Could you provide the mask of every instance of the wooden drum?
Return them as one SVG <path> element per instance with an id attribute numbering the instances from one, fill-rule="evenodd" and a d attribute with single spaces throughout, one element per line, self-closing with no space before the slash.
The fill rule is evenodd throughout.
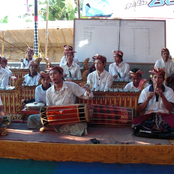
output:
<path id="1" fill-rule="evenodd" d="M 130 125 L 133 119 L 133 110 L 132 108 L 116 106 L 97 105 L 88 105 L 89 113 L 90 124 L 101 125 Z"/>
<path id="2" fill-rule="evenodd" d="M 71 124 L 81 122 L 89 122 L 89 117 L 88 113 L 89 113 L 87 105 L 83 104 L 73 104 L 75 105 L 59 106 L 46 106 L 42 107 L 40 112 L 41 120 L 42 124 L 45 126 L 54 126 L 66 124 Z"/>

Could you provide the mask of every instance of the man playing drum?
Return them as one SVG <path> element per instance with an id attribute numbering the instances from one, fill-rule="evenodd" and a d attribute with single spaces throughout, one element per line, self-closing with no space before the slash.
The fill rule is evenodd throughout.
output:
<path id="1" fill-rule="evenodd" d="M 132 90 L 137 89 L 141 90 L 147 87 L 148 86 L 150 85 L 148 84 L 146 79 L 142 79 L 141 81 L 142 74 L 145 73 L 141 71 L 137 68 L 133 68 L 130 72 L 130 77 L 131 75 L 132 82 L 128 83 L 124 88 L 124 89 L 129 90 L 134 89 Z"/>
<path id="2" fill-rule="evenodd" d="M 148 71 L 153 74 L 152 79 L 153 84 L 143 89 L 141 93 L 138 101 L 139 107 L 139 111 L 142 112 L 145 110 L 145 115 L 137 117 L 132 121 L 134 129 L 134 133 L 138 135 L 140 134 L 139 129 L 140 131 L 140 128 L 147 130 L 151 132 L 155 131 L 159 131 L 162 133 L 169 132 L 174 132 L 174 114 L 170 114 L 170 113 L 173 109 L 174 99 L 174 93 L 172 89 L 164 85 L 163 84 L 165 72 L 164 69 L 159 69 L 155 67 L 154 67 L 153 71 Z"/>
<path id="3" fill-rule="evenodd" d="M 115 62 L 109 65 L 109 72 L 114 78 L 115 79 L 129 80 L 129 74 L 130 68 L 129 64 L 128 64 L 124 62 L 123 61 L 123 52 L 119 50 L 115 51 L 113 51 L 113 55 L 114 59 Z"/>
<path id="4" fill-rule="evenodd" d="M 101 55 L 96 54 L 94 57 L 95 57 L 95 66 L 96 70 L 89 74 L 87 78 L 87 84 L 92 88 L 96 90 L 94 91 L 108 91 L 109 88 L 111 88 L 113 82 L 113 78 L 111 74 L 104 69 L 106 65 L 106 57 L 105 57 Z"/>
<path id="5" fill-rule="evenodd" d="M 50 69 L 49 73 L 51 80 L 54 84 L 46 91 L 46 102 L 47 106 L 55 106 L 75 104 L 76 96 L 82 98 L 87 99 L 91 99 L 93 98 L 93 94 L 88 87 L 84 86 L 81 86 L 81 87 L 75 83 L 66 81 L 63 81 L 62 76 L 63 78 L 63 70 L 62 68 L 58 66 L 55 66 Z M 43 127 L 39 130 L 41 131 L 46 130 L 53 130 L 53 129 L 58 132 L 63 133 L 80 136 L 84 134 L 87 134 L 87 123 L 85 122 L 79 122 L 81 123 L 70 124 L 66 124 L 53 127 Z M 41 122 L 40 119 L 38 125 L 39 123 L 41 128 Z"/>

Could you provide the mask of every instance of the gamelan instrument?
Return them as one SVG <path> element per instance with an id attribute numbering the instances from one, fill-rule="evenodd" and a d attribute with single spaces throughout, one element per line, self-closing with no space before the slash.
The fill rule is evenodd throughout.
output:
<path id="1" fill-rule="evenodd" d="M 71 124 L 81 122 L 85 122 L 83 121 L 89 122 L 88 109 L 87 105 L 83 104 L 73 104 L 75 105 L 57 106 L 48 106 L 42 107 L 40 113 L 41 121 L 44 126 L 56 126 L 66 124 Z"/>
<path id="2" fill-rule="evenodd" d="M 97 105 L 88 105 L 89 113 L 90 124 L 103 125 L 122 125 L 131 124 L 131 123 L 133 119 L 133 108 L 124 107 L 116 106 Z"/>
<path id="3" fill-rule="evenodd" d="M 42 107 L 40 114 L 41 117 L 41 121 L 44 126 L 55 126 L 65 124 L 71 124 L 85 121 L 90 123 L 88 124 L 107 125 L 124 125 L 131 124 L 131 123 L 133 119 L 133 109 L 124 107 L 114 106 L 99 105 L 75 104 L 77 105 L 59 106 L 54 106 Z"/>
<path id="4" fill-rule="evenodd" d="M 143 79 L 139 82 L 139 86 L 138 87 L 141 92 L 143 90 L 146 83 L 147 83 L 147 79 Z"/>

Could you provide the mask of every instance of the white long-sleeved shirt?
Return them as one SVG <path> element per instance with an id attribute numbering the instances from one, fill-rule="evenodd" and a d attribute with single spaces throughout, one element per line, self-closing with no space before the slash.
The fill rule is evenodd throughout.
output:
<path id="1" fill-rule="evenodd" d="M 132 90 L 139 89 L 139 88 L 134 86 L 133 83 L 134 82 L 131 82 L 129 83 L 123 88 L 129 90 L 134 89 Z M 145 83 L 144 88 L 145 88 L 150 85 L 149 83 Z"/>
<path id="2" fill-rule="evenodd" d="M 23 61 L 22 63 L 21 61 L 21 68 L 29 68 L 29 65 L 31 61 L 35 60 L 35 58 L 32 58 L 29 62 L 27 58 L 26 57 Z"/>
<path id="3" fill-rule="evenodd" d="M 69 68 L 66 61 L 66 63 L 60 67 L 64 68 L 63 69 L 63 74 L 68 76 L 65 76 L 70 78 L 71 75 L 71 78 L 81 78 L 81 73 L 80 66 L 77 64 L 73 62 L 71 66 Z"/>
<path id="4" fill-rule="evenodd" d="M 171 73 L 174 73 L 174 62 L 171 60 L 169 58 L 167 62 L 162 61 L 164 60 L 163 59 L 162 57 L 161 59 L 157 60 L 154 66 L 161 69 L 161 68 L 165 68 L 166 74 L 167 72 L 167 77 L 169 77 Z"/>
<path id="5" fill-rule="evenodd" d="M 64 65 L 67 61 L 64 55 L 61 59 L 60 66 Z M 75 56 L 73 59 L 73 62 L 78 64 L 78 60 Z"/>
<path id="6" fill-rule="evenodd" d="M 0 66 L 0 87 L 4 87 L 8 86 L 8 82 L 9 78 L 8 72 L 3 68 Z"/>
<path id="7" fill-rule="evenodd" d="M 40 77 L 40 73 L 39 75 L 38 71 L 36 75 L 32 77 L 32 76 L 29 75 L 31 74 L 26 74 L 24 77 L 24 81 L 25 85 L 38 85 L 38 84 Z"/>
<path id="8" fill-rule="evenodd" d="M 113 81 L 113 77 L 110 73 L 105 70 L 100 74 L 100 77 L 98 74 L 97 70 L 95 71 L 91 72 L 93 73 L 88 74 L 87 80 L 87 84 L 92 85 L 92 88 L 95 88 L 95 90 L 103 91 L 104 90 L 109 90 L 107 89 L 111 88 Z"/>
<path id="9" fill-rule="evenodd" d="M 65 105 L 74 104 L 76 99 L 76 96 L 81 98 L 88 99 L 92 99 L 93 97 L 93 93 L 91 92 L 89 96 L 87 94 L 84 89 L 80 87 L 80 86 L 73 82 L 64 81 L 63 84 L 63 86 L 60 91 L 57 91 L 56 92 L 55 87 L 53 84 L 46 92 L 46 102 L 47 106 L 60 105 Z"/>
<path id="10" fill-rule="evenodd" d="M 44 89 L 42 84 L 38 86 L 37 86 L 35 90 L 35 101 L 39 103 L 43 103 L 46 104 L 46 91 L 48 91 Z M 51 83 L 50 86 L 51 88 Z"/>
<path id="11" fill-rule="evenodd" d="M 120 79 L 129 80 L 129 77 L 130 65 L 124 62 L 121 62 L 118 67 L 116 64 L 116 62 L 115 62 L 109 65 L 109 73 L 113 76 L 118 75 L 117 79 Z M 119 73 L 121 77 L 119 77 L 118 73 Z"/>

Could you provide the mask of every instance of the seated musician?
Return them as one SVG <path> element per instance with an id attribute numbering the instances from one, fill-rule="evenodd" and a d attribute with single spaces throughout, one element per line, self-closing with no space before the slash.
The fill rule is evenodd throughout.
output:
<path id="1" fill-rule="evenodd" d="M 6 129 L 6 125 L 4 123 L 4 113 L 3 106 L 1 98 L 0 99 L 0 135 L 7 135 L 8 133 Z"/>
<path id="2" fill-rule="evenodd" d="M 168 49 L 164 47 L 161 50 L 161 59 L 157 60 L 155 63 L 155 67 L 159 68 L 162 69 L 160 68 L 165 68 L 166 73 L 167 77 L 166 78 L 168 79 L 166 79 L 168 83 L 169 86 L 171 86 L 171 83 L 174 82 L 174 62 L 173 62 L 171 58 L 170 60 L 170 53 Z"/>
<path id="3" fill-rule="evenodd" d="M 80 79 L 81 77 L 81 73 L 80 66 L 78 64 L 74 63 L 73 58 L 74 60 L 74 55 L 75 51 L 68 51 L 70 52 L 66 52 L 65 57 L 67 61 L 62 65 L 61 66 L 63 69 L 65 79 L 66 78 L 71 78 L 69 79 L 76 78 Z"/>
<path id="4" fill-rule="evenodd" d="M 135 128 L 139 125 L 141 125 L 145 128 L 149 129 L 150 130 L 158 130 L 162 132 L 171 132 L 171 129 L 174 128 L 174 115 L 169 113 L 172 111 L 174 102 L 174 93 L 172 89 L 164 85 L 163 84 L 165 73 L 164 69 L 159 69 L 155 67 L 154 66 L 153 71 L 148 71 L 153 74 L 152 79 L 153 84 L 143 89 L 138 100 L 139 110 L 141 112 L 145 110 L 145 115 L 138 117 L 134 118 L 132 122 L 134 127 Z M 137 128 L 136 130 L 134 129 L 137 135 L 139 133 Z"/>
<path id="5" fill-rule="evenodd" d="M 75 83 L 66 81 L 63 81 L 63 70 L 60 66 L 55 66 L 50 69 L 49 73 L 51 80 L 54 84 L 46 91 L 46 100 L 47 106 L 63 105 L 67 105 L 74 104 L 76 99 L 76 96 L 82 98 L 87 99 L 91 99 L 93 98 L 93 94 L 88 87 L 84 86 L 80 86 Z M 80 122 L 82 123 L 68 124 L 60 125 L 53 128 L 54 127 L 44 127 L 40 129 L 40 131 L 47 130 L 56 130 L 57 132 L 80 136 L 87 133 L 87 123 L 85 122 Z M 28 128 L 34 128 L 35 124 L 36 125 L 35 129 L 36 128 L 42 127 L 40 117 L 39 115 L 38 115 L 27 121 L 28 125 L 32 125 L 32 126 Z"/>
<path id="6" fill-rule="evenodd" d="M 28 56 L 23 60 L 24 59 L 19 60 L 21 61 L 21 68 L 29 68 L 30 62 L 35 60 L 33 57 L 34 53 L 34 49 L 33 49 L 29 47 L 28 47 L 26 52 L 26 56 Z"/>
<path id="7" fill-rule="evenodd" d="M 29 67 L 29 73 L 24 76 L 24 84 L 27 85 L 38 85 L 39 79 L 40 79 L 40 75 L 37 71 L 38 65 L 35 61 L 31 61 Z"/>
<path id="8" fill-rule="evenodd" d="M 8 86 L 8 82 L 9 78 L 8 72 L 1 66 L 2 60 L 1 56 L 0 58 L 0 87 L 4 87 Z"/>
<path id="9" fill-rule="evenodd" d="M 69 45 L 64 45 L 64 55 L 61 59 L 60 66 L 64 65 L 67 61 L 66 58 L 66 53 L 70 51 L 73 51 L 73 47 Z M 73 62 L 78 64 L 78 59 L 74 57 Z"/>
<path id="10" fill-rule="evenodd" d="M 113 79 L 118 79 L 129 80 L 129 74 L 130 68 L 129 64 L 128 64 L 124 62 L 123 61 L 123 52 L 119 50 L 115 51 L 113 51 L 113 55 L 114 59 L 115 62 L 109 65 L 109 73 L 115 78 Z"/>
<path id="11" fill-rule="evenodd" d="M 96 70 L 95 65 L 95 56 L 93 56 L 92 59 L 92 64 L 89 69 L 89 73 L 90 73 Z"/>
<path id="12" fill-rule="evenodd" d="M 42 71 L 40 73 L 40 79 L 41 85 L 37 86 L 35 90 L 35 102 L 40 103 L 42 103 L 46 104 L 46 90 L 51 87 L 51 80 L 49 76 L 49 73 L 46 73 Z"/>
<path id="13" fill-rule="evenodd" d="M 137 68 L 133 68 L 130 72 L 130 77 L 131 75 L 132 82 L 129 83 L 123 88 L 129 90 L 134 89 L 132 90 L 137 89 L 141 90 L 147 87 L 148 86 L 150 85 L 148 84 L 146 79 L 141 80 L 142 76 L 143 73 L 145 73 L 141 71 Z"/>
<path id="14" fill-rule="evenodd" d="M 12 75 L 11 69 L 10 71 L 7 64 L 8 62 L 8 61 L 4 56 L 1 60 L 1 67 L 5 69 L 8 73 L 9 77 L 13 76 Z"/>
<path id="15" fill-rule="evenodd" d="M 91 72 L 93 73 L 88 74 L 87 80 L 87 84 L 91 87 L 97 91 L 99 90 L 100 91 L 104 91 L 102 90 L 106 91 L 110 88 L 111 88 L 113 82 L 113 78 L 111 74 L 104 69 L 106 65 L 106 57 L 105 57 L 101 55 L 96 54 L 94 57 L 95 57 L 95 65 L 96 71 Z"/>

